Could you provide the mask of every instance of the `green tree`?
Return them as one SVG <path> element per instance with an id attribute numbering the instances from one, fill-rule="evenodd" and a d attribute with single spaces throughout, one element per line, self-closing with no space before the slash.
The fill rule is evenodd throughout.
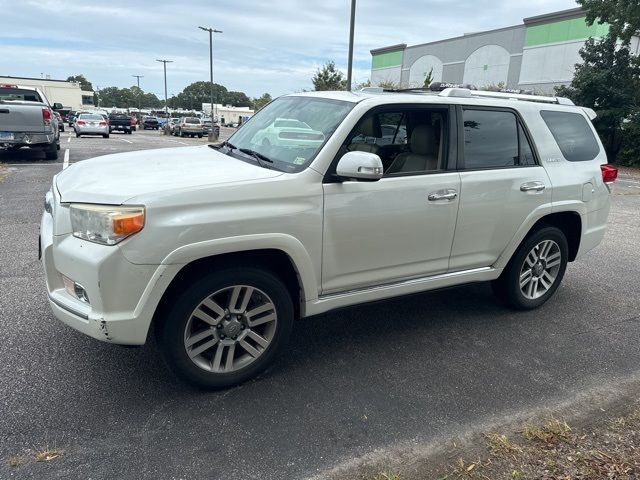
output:
<path id="1" fill-rule="evenodd" d="M 576 104 L 594 109 L 598 115 L 594 123 L 603 143 L 610 163 L 616 161 L 623 144 L 623 125 L 631 119 L 638 118 L 637 112 L 640 107 L 640 63 L 637 57 L 631 54 L 628 43 L 620 44 L 610 31 L 609 36 L 599 40 L 589 38 L 580 52 L 583 63 L 576 65 L 575 74 L 570 86 L 557 88 L 558 95 L 570 97 Z"/>
<path id="2" fill-rule="evenodd" d="M 423 83 L 423 87 L 426 88 L 428 88 L 431 84 L 433 81 L 433 69 L 432 67 L 428 73 L 425 73 L 425 78 Z"/>
<path id="3" fill-rule="evenodd" d="M 337 69 L 333 61 L 329 61 L 315 72 L 314 76 L 312 77 L 312 81 L 315 91 L 340 90 L 346 90 L 346 80 L 345 76 L 341 71 Z"/>
<path id="4" fill-rule="evenodd" d="M 254 98 L 252 102 L 252 109 L 256 111 L 260 109 L 267 104 L 272 101 L 272 96 L 268 93 L 264 93 L 261 97 L 257 98 Z"/>
<path id="5" fill-rule="evenodd" d="M 576 0 L 586 12 L 586 20 L 589 25 L 596 23 L 605 23 L 609 25 L 609 37 L 621 40 L 623 44 L 628 44 L 633 36 L 640 30 L 640 2 L 637 0 Z"/>
<path id="6" fill-rule="evenodd" d="M 82 90 L 89 91 L 93 91 L 93 88 L 92 83 L 87 80 L 84 75 L 80 74 L 76 75 L 74 75 L 67 77 L 67 81 L 72 82 L 76 82 L 80 84 Z"/>
<path id="7" fill-rule="evenodd" d="M 251 100 L 246 94 L 242 92 L 232 91 L 227 91 L 223 97 L 223 102 L 219 102 L 224 104 L 229 105 L 237 107 L 249 107 L 251 104 Z"/>
<path id="8" fill-rule="evenodd" d="M 355 89 L 356 90 L 362 90 L 360 89 L 371 87 L 371 83 L 370 79 L 367 79 L 366 81 L 356 84 Z"/>

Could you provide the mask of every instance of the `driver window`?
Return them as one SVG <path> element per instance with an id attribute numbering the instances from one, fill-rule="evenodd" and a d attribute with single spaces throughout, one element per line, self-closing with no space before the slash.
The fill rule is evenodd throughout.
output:
<path id="1" fill-rule="evenodd" d="M 436 171 L 445 168 L 447 109 L 442 108 L 422 108 L 418 109 L 404 109 L 396 111 L 372 112 L 364 116 L 346 140 L 346 151 L 363 151 L 377 154 L 381 158 L 386 176 L 398 176 Z"/>

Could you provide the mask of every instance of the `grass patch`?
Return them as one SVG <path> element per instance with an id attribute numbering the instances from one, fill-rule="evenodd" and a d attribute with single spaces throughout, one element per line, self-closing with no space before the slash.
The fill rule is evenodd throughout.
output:
<path id="1" fill-rule="evenodd" d="M 601 418 L 589 425 L 572 429 L 566 421 L 554 417 L 538 423 L 528 423 L 511 439 L 500 433 L 484 434 L 487 456 L 472 462 L 461 459 L 449 467 L 448 472 L 438 478 L 457 479 L 546 479 L 550 480 L 567 479 L 591 480 L 640 478 L 640 408 L 636 408 L 627 415 L 613 418 Z"/>
<path id="2" fill-rule="evenodd" d="M 9 466 L 13 468 L 17 468 L 25 464 L 27 459 L 23 456 L 19 455 L 15 455 L 8 458 L 7 462 Z"/>
<path id="3" fill-rule="evenodd" d="M 46 462 L 54 460 L 62 455 L 63 451 L 62 449 L 45 447 L 44 449 L 39 450 L 34 453 L 34 458 L 36 462 Z"/>

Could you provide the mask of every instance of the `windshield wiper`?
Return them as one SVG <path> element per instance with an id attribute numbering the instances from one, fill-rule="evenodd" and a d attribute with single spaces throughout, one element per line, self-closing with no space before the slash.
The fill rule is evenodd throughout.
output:
<path id="1" fill-rule="evenodd" d="M 232 151 L 236 150 L 255 159 L 261 167 L 266 168 L 270 168 L 269 164 L 273 164 L 273 160 L 263 154 L 259 153 L 254 150 L 246 148 L 239 148 L 227 141 L 224 141 L 219 147 L 225 147 Z"/>
<path id="2" fill-rule="evenodd" d="M 247 155 L 249 155 L 256 159 L 260 165 L 269 168 L 261 162 L 267 162 L 271 164 L 274 164 L 273 160 L 263 154 L 260 153 L 250 149 L 244 148 L 239 148 L 238 150 L 243 153 Z"/>

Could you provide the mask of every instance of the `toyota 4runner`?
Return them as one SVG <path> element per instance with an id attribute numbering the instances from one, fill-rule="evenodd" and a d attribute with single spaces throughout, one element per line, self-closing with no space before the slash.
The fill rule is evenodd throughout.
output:
<path id="1" fill-rule="evenodd" d="M 151 325 L 167 364 L 185 380 L 209 388 L 230 386 L 258 374 L 285 347 L 295 319 L 319 314 L 339 307 L 472 282 L 491 282 L 498 297 L 515 309 L 536 309 L 552 296 L 561 283 L 567 265 L 598 245 L 603 238 L 610 202 L 609 185 L 616 177 L 591 122 L 595 113 L 561 98 L 447 88 L 439 93 L 363 91 L 302 93 L 282 97 L 268 104 L 223 144 L 116 154 L 76 163 L 55 176 L 42 216 L 40 245 L 51 309 L 61 321 L 86 334 L 108 343 L 144 345 Z M 265 134 L 282 117 L 306 124 L 323 141 L 309 142 L 307 131 L 284 130 L 286 141 L 264 142 Z"/>

